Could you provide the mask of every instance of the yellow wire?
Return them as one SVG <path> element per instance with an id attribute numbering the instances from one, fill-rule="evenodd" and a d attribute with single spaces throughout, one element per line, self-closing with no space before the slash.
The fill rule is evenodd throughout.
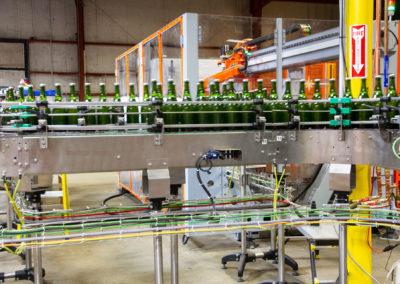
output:
<path id="1" fill-rule="evenodd" d="M 17 207 L 13 197 L 11 195 L 8 188 L 6 183 L 4 183 L 5 188 L 8 196 L 17 215 L 22 225 L 24 225 L 24 222 L 22 218 L 22 215 L 19 210 L 18 207 Z M 18 187 L 20 183 L 20 179 L 17 184 Z M 16 190 L 18 189 L 17 187 Z"/>
<path id="2" fill-rule="evenodd" d="M 286 168 L 283 169 L 281 176 L 278 182 L 277 171 L 275 166 L 274 164 L 274 169 L 275 179 L 276 187 L 274 192 L 273 203 L 273 209 L 275 220 L 276 218 L 277 200 L 278 196 L 279 186 L 281 182 L 285 172 Z"/>
<path id="3" fill-rule="evenodd" d="M 17 182 L 17 184 L 13 194 L 13 198 L 15 201 L 15 197 L 20 185 L 21 181 L 20 178 Z"/>

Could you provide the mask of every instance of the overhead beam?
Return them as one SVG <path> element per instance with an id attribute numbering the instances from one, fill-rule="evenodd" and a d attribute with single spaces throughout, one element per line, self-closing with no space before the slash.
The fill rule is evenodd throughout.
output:
<path id="1" fill-rule="evenodd" d="M 77 51 L 78 49 L 78 63 L 79 85 L 79 97 L 80 101 L 83 101 L 84 97 L 84 86 L 85 82 L 84 73 L 84 49 L 85 45 L 84 40 L 84 12 L 83 1 L 81 0 L 75 0 L 76 7 L 77 29 L 78 41 L 77 39 L 78 46 Z"/>

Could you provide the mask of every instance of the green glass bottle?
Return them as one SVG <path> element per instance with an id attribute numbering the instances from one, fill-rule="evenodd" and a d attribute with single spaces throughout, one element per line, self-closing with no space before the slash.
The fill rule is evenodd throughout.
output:
<path id="1" fill-rule="evenodd" d="M 25 102 L 24 89 L 24 88 L 21 84 L 18 88 L 18 102 L 22 103 Z"/>
<path id="2" fill-rule="evenodd" d="M 345 89 L 344 98 L 348 98 L 353 99 L 351 88 L 351 78 L 346 78 L 345 81 Z M 343 120 L 353 120 L 353 113 L 356 113 L 352 111 L 354 108 L 354 103 L 352 103 L 348 105 L 343 106 L 349 108 L 350 106 L 351 110 L 351 112 L 352 113 L 343 115 Z"/>
<path id="3" fill-rule="evenodd" d="M 78 100 L 77 93 L 76 95 L 75 83 L 71 83 L 69 84 L 70 88 L 70 95 L 68 101 L 71 102 L 77 102 Z M 75 116 L 68 116 L 68 118 L 67 120 L 69 125 L 77 125 L 78 123 L 78 117 L 77 115 Z M 76 107 L 72 107 L 74 108 L 69 109 L 69 113 L 71 114 L 76 113 L 78 112 Z"/>
<path id="4" fill-rule="evenodd" d="M 336 98 L 338 98 L 336 90 L 336 82 L 334 78 L 331 78 L 330 81 L 329 95 L 329 99 Z M 329 120 L 334 120 L 334 114 L 329 114 Z M 335 104 L 332 104 L 331 106 L 330 102 L 328 105 L 330 110 L 330 108 L 335 106 Z"/>
<path id="5" fill-rule="evenodd" d="M 115 106 L 113 107 L 112 108 L 112 123 L 115 124 L 120 123 L 123 117 L 123 107 L 121 106 Z M 120 89 L 119 83 L 114 83 L 114 96 L 113 101 L 116 102 L 121 102 Z M 118 118 L 122 117 L 121 118 L 121 119 Z"/>
<path id="6" fill-rule="evenodd" d="M 239 123 L 241 119 L 240 115 L 241 114 L 236 111 L 240 110 L 240 108 L 237 104 L 231 103 L 226 105 L 225 106 L 225 110 L 229 112 L 226 113 L 225 119 L 225 123 Z M 234 86 L 234 80 L 232 79 L 228 81 L 229 86 L 225 88 L 227 88 L 225 99 L 225 101 L 236 101 L 236 96 Z"/>
<path id="7" fill-rule="evenodd" d="M 291 80 L 289 79 L 288 78 L 285 82 L 285 91 L 283 96 L 283 100 L 289 100 L 293 98 L 291 92 Z M 281 122 L 289 122 L 290 118 L 289 112 L 287 111 L 286 110 L 286 109 L 290 108 L 289 104 L 287 103 L 281 104 L 282 107 L 281 110 L 285 110 L 284 111 L 281 112 Z"/>
<path id="8" fill-rule="evenodd" d="M 219 95 L 221 94 L 220 89 L 220 81 L 221 80 L 218 79 L 214 80 L 215 88 L 215 92 L 219 94 Z M 222 100 L 221 98 L 220 100 Z"/>
<path id="9" fill-rule="evenodd" d="M 128 106 L 127 109 L 127 123 L 139 123 L 139 116 L 138 112 L 139 112 L 138 106 Z M 130 83 L 129 86 L 130 86 L 129 95 L 129 102 L 136 102 L 135 90 L 135 86 L 134 83 Z M 129 114 L 129 113 L 133 113 L 134 114 Z"/>
<path id="10" fill-rule="evenodd" d="M 98 115 L 97 118 L 97 124 L 100 125 L 104 125 L 109 124 L 111 123 L 110 108 L 109 106 L 103 106 L 97 111 L 101 113 L 106 113 L 108 114 Z M 106 91 L 105 83 L 101 82 L 103 83 L 99 83 L 100 91 L 99 102 L 107 102 Z"/>
<path id="11" fill-rule="evenodd" d="M 15 102 L 15 98 L 13 89 L 11 87 L 6 90 L 6 97 L 5 101 L 8 102 Z M 4 108 L 3 111 L 4 114 L 18 113 L 18 107 L 16 106 L 9 106 L 11 107 Z M 8 116 L 7 117 L 3 117 L 2 124 L 8 124 L 11 120 L 16 119 L 16 117 L 12 117 Z"/>
<path id="12" fill-rule="evenodd" d="M 201 105 L 197 105 L 196 104 L 195 109 L 198 113 L 196 113 L 195 120 L 197 124 L 208 124 L 210 115 L 204 112 L 208 110 L 209 109 L 209 105 L 203 104 Z M 204 81 L 200 81 L 197 85 L 197 92 L 196 101 L 207 101 L 207 98 L 205 94 L 204 87 Z M 207 130 L 204 128 L 200 128 L 197 130 L 202 130 L 200 131 Z"/>
<path id="13" fill-rule="evenodd" d="M 153 79 L 152 78 L 151 85 L 151 97 L 152 101 L 156 100 L 159 96 L 157 85 L 157 80 Z"/>
<path id="14" fill-rule="evenodd" d="M 251 104 L 245 104 L 241 105 L 240 110 L 243 111 L 240 115 L 241 115 L 241 123 L 253 123 L 256 121 L 255 114 L 253 111 L 253 105 Z M 249 91 L 249 83 L 248 79 L 244 79 L 243 82 L 243 90 L 241 98 L 241 101 L 252 101 L 251 95 Z M 247 129 L 250 127 L 246 127 L 243 129 Z"/>
<path id="15" fill-rule="evenodd" d="M 311 113 L 309 112 L 311 108 L 309 104 L 304 102 L 302 103 L 298 103 L 296 107 L 300 118 L 300 122 L 309 122 L 310 120 Z M 306 80 L 302 79 L 300 81 L 300 86 L 298 100 L 307 100 L 305 88 L 305 81 Z"/>
<path id="16" fill-rule="evenodd" d="M 40 101 L 47 101 L 46 89 L 46 85 L 44 84 L 40 84 Z M 50 109 L 49 108 L 45 108 L 45 113 L 48 114 L 50 113 Z M 47 123 L 49 123 L 48 117 L 47 119 Z"/>
<path id="17" fill-rule="evenodd" d="M 161 83 L 157 83 L 157 98 L 159 101 L 163 101 L 164 100 L 163 96 L 162 85 Z M 175 84 L 174 85 L 175 87 Z"/>
<path id="18" fill-rule="evenodd" d="M 165 105 L 166 104 L 162 105 L 161 110 L 163 113 L 164 123 L 165 125 L 178 124 L 180 123 L 180 117 L 178 113 L 180 111 L 180 107 L 176 104 L 171 104 Z M 176 94 L 175 85 L 172 79 L 168 79 L 168 83 L 167 102 L 176 102 L 177 100 Z M 176 132 L 179 130 L 177 129 L 168 129 L 167 127 L 166 131 L 169 132 Z M 160 99 L 159 94 L 157 98 L 158 100 Z M 174 113 L 167 113 L 169 112 L 176 112 Z"/>
<path id="19" fill-rule="evenodd" d="M 29 114 L 28 111 L 28 107 L 24 106 L 18 106 L 18 110 L 21 114 L 20 118 L 22 121 L 22 125 L 23 127 L 28 126 L 30 126 L 29 120 L 29 116 L 24 116 L 24 114 Z M 18 88 L 18 102 L 22 104 L 23 103 L 25 102 L 24 89 L 24 88 L 21 84 Z"/>
<path id="20" fill-rule="evenodd" d="M 394 74 L 390 74 L 389 77 L 389 84 L 388 89 L 387 96 L 393 98 L 397 97 L 397 93 L 395 83 L 395 78 L 396 78 Z M 390 119 L 394 117 L 396 115 L 396 111 L 392 110 L 391 110 L 387 113 L 387 117 L 390 123 Z M 391 101 L 387 103 L 390 106 L 396 107 L 398 105 L 398 101 Z"/>
<path id="21" fill-rule="evenodd" d="M 327 121 L 328 120 L 327 116 L 324 111 L 326 110 L 326 107 L 324 103 L 314 102 L 311 106 L 312 112 L 313 110 L 312 117 L 312 121 L 315 122 Z M 313 100 L 322 100 L 321 94 L 320 91 L 320 80 L 315 78 L 314 83 L 314 91 Z M 315 127 L 320 128 L 320 125 Z"/>
<path id="22" fill-rule="evenodd" d="M 267 121 L 267 123 L 275 123 L 280 122 L 280 111 L 276 111 L 280 109 L 280 104 L 278 103 L 268 103 L 266 109 L 267 113 L 266 117 Z M 270 101 L 274 101 L 278 100 L 278 97 L 276 85 L 276 80 L 272 78 L 271 83 L 271 92 L 269 98 Z"/>
<path id="23" fill-rule="evenodd" d="M 27 102 L 31 102 L 32 103 L 36 102 L 36 98 L 35 98 L 32 85 L 28 85 L 28 95 L 26 99 Z M 36 116 L 30 116 L 28 120 L 28 124 L 33 125 L 37 125 L 38 121 Z M 27 110 L 29 114 L 37 114 L 35 113 L 39 110 L 35 107 L 28 107 Z"/>
<path id="24" fill-rule="evenodd" d="M 375 88 L 373 96 L 373 98 L 382 98 L 383 96 L 382 85 L 381 80 L 381 76 L 376 76 L 375 79 Z M 382 107 L 383 105 L 383 103 L 379 102 L 375 102 L 372 104 L 376 107 Z"/>
<path id="25" fill-rule="evenodd" d="M 85 94 L 84 101 L 87 102 L 92 102 L 91 90 L 90 86 L 92 85 L 89 83 L 85 83 Z M 96 119 L 94 115 L 86 115 L 85 118 L 85 124 L 88 125 L 95 125 L 96 123 Z M 94 113 L 94 110 L 90 110 L 88 114 L 93 113 Z M 90 109 L 90 107 L 87 108 Z"/>
<path id="26" fill-rule="evenodd" d="M 220 96 L 215 87 L 215 86 L 214 82 L 209 85 L 210 91 L 209 101 L 213 101 L 213 104 L 209 105 L 209 111 L 214 111 L 214 113 L 210 113 L 210 118 L 209 123 L 216 124 L 222 124 L 223 122 L 223 113 L 220 113 L 221 109 L 220 104 L 217 103 L 220 101 Z"/>
<path id="27" fill-rule="evenodd" d="M 57 125 L 63 125 L 67 124 L 67 117 L 65 116 L 53 116 L 52 119 L 52 124 Z M 61 93 L 61 86 L 59 83 L 55 83 L 55 88 L 56 92 L 55 99 L 55 103 L 64 101 Z M 66 113 L 66 109 L 62 108 L 53 108 L 52 111 L 53 114 L 64 114 Z"/>
<path id="28" fill-rule="evenodd" d="M 195 124 L 195 115 L 193 112 L 196 110 L 195 106 L 191 104 L 184 104 L 181 109 L 182 113 L 181 118 L 181 123 L 184 124 Z M 190 89 L 189 80 L 185 80 L 184 83 L 184 88 L 183 101 L 186 101 L 191 102 L 192 100 L 190 92 Z M 182 131 L 189 131 L 194 129 L 188 129 L 183 128 Z M 188 112 L 192 112 L 192 113 L 188 113 Z"/>
<path id="29" fill-rule="evenodd" d="M 154 123 L 154 115 L 148 112 L 152 112 L 152 108 L 151 105 L 147 105 L 149 106 L 142 106 L 141 109 L 141 113 L 145 113 L 141 115 L 141 123 L 145 123 L 150 125 Z M 150 103 L 152 101 L 150 96 L 149 93 L 149 87 L 148 83 L 144 83 L 144 92 L 143 101 L 146 102 Z"/>
<path id="30" fill-rule="evenodd" d="M 354 116 L 353 120 L 358 121 L 369 121 L 369 117 L 373 114 L 373 111 L 368 109 L 363 105 L 369 105 L 369 103 L 365 102 L 357 102 L 355 105 L 356 112 L 354 112 Z M 366 83 L 367 78 L 362 78 L 361 81 L 361 86 L 360 93 L 358 99 L 368 99 L 369 97 L 367 88 Z M 365 125 L 361 125 L 358 127 L 363 128 L 368 127 Z"/>

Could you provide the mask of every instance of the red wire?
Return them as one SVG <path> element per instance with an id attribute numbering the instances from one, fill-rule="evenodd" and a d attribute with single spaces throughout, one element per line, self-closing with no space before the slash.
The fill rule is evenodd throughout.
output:
<path id="1" fill-rule="evenodd" d="M 378 253 L 383 253 L 384 251 L 379 250 L 375 250 L 374 247 L 373 249 L 369 241 L 370 231 L 371 233 L 371 227 L 368 228 L 367 239 L 367 243 L 369 247 L 373 252 Z"/>
<path id="2" fill-rule="evenodd" d="M 24 218 L 32 220 L 54 219 L 74 218 L 83 217 L 97 216 L 110 215 L 123 213 L 127 213 L 136 211 L 140 211 L 149 210 L 148 208 L 138 208 L 140 209 L 135 209 L 124 211 L 109 212 L 99 213 L 84 214 L 69 216 L 63 216 L 41 217 L 35 217 L 27 216 L 23 215 Z M 221 205 L 225 205 L 242 203 L 256 201 L 273 201 L 273 199 L 254 199 L 250 200 L 239 201 L 220 203 L 216 204 L 217 206 Z M 210 204 L 205 204 L 201 205 L 188 205 L 184 206 L 166 207 L 167 209 L 170 208 L 174 209 L 178 208 L 203 207 L 208 207 L 213 206 Z M 288 204 L 290 204 L 290 202 L 285 201 L 281 200 L 277 200 L 277 202 Z"/>

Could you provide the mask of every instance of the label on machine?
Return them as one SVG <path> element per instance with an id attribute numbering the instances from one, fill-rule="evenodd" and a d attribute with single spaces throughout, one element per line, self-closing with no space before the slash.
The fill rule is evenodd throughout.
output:
<path id="1" fill-rule="evenodd" d="M 367 76 L 367 49 L 368 29 L 367 25 L 363 24 L 364 25 L 354 25 L 350 26 L 350 37 L 349 35 L 350 43 L 349 48 L 350 48 L 349 52 L 350 56 L 350 78 L 361 78 Z"/>

